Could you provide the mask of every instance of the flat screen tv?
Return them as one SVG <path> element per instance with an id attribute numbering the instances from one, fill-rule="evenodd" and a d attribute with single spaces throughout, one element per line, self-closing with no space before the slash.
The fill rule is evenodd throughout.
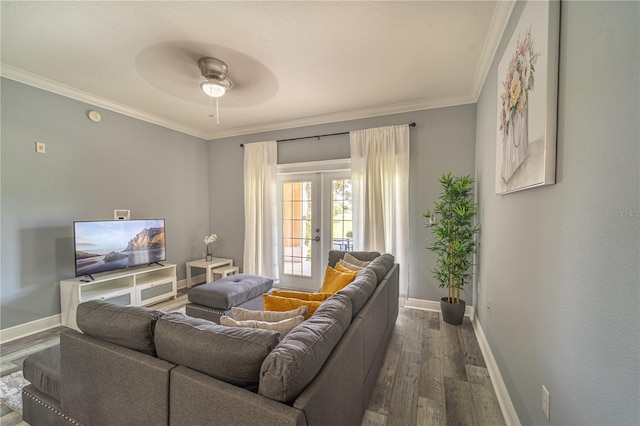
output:
<path id="1" fill-rule="evenodd" d="M 75 271 L 77 277 L 84 276 L 121 269 L 150 264 L 166 260 L 165 225 L 164 219 L 145 219 L 138 220 L 75 221 L 74 226 Z"/>

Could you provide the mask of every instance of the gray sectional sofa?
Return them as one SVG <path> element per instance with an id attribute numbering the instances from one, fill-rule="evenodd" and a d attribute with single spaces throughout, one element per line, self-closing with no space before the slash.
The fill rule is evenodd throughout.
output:
<path id="1" fill-rule="evenodd" d="M 220 326 L 207 320 L 142 308 L 111 305 L 100 302 L 88 302 L 78 307 L 78 323 L 83 333 L 68 329 L 61 333 L 61 345 L 30 356 L 25 360 L 23 372 L 31 384 L 23 389 L 23 419 L 33 426 L 65 424 L 112 425 L 333 425 L 360 424 L 383 362 L 398 312 L 398 266 L 391 255 L 371 252 L 351 252 L 358 259 L 371 261 L 351 283 L 323 303 L 313 315 L 282 338 L 275 331 Z M 343 256 L 344 252 L 331 251 L 328 262 L 333 266 Z"/>

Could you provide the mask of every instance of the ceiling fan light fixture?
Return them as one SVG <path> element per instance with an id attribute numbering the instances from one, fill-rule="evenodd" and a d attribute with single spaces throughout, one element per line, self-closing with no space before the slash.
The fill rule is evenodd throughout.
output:
<path id="1" fill-rule="evenodd" d="M 226 92 L 227 88 L 218 81 L 211 80 L 207 80 L 200 85 L 202 89 L 208 96 L 216 98 L 222 97 Z"/>

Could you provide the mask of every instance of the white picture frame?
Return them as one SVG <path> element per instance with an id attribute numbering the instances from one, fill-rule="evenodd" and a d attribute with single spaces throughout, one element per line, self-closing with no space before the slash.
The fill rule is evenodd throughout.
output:
<path id="1" fill-rule="evenodd" d="M 556 172 L 556 148 L 560 2 L 539 1 L 531 2 L 525 4 L 513 34 L 498 65 L 496 161 L 495 190 L 496 194 L 505 194 L 535 187 L 554 184 Z"/>

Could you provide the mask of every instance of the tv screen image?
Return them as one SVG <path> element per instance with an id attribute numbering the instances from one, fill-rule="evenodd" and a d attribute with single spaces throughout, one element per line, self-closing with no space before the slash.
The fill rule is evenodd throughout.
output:
<path id="1" fill-rule="evenodd" d="M 142 265 L 146 265 L 166 260 L 165 225 L 164 219 L 147 219 L 141 220 L 75 221 L 74 223 L 75 268 L 77 277 L 84 276 Z"/>

